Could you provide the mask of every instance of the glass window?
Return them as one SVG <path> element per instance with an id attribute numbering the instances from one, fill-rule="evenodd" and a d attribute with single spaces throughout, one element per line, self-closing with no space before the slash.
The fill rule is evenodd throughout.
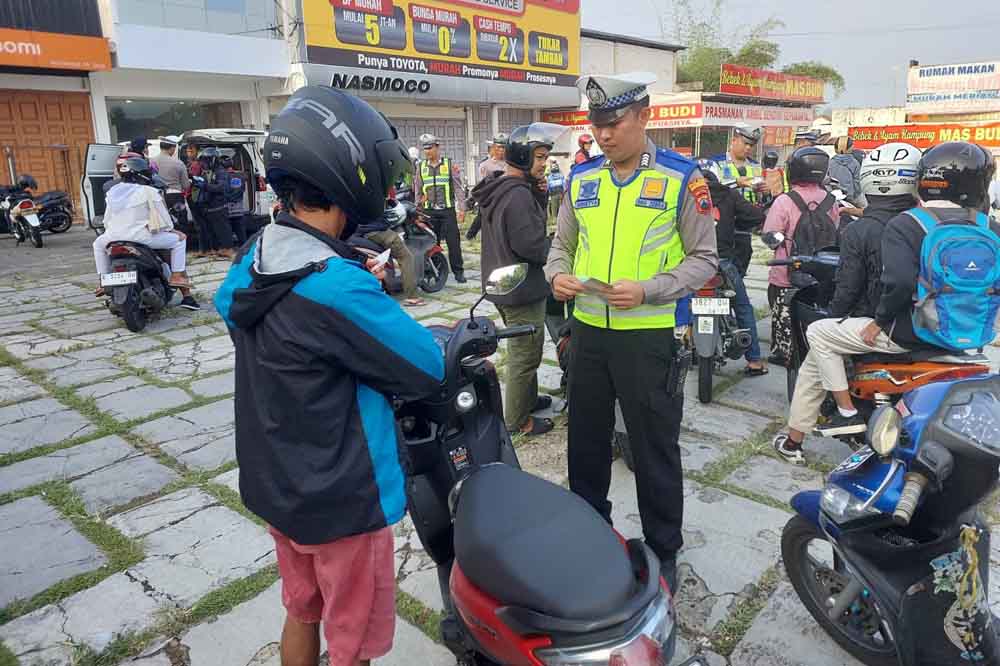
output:
<path id="1" fill-rule="evenodd" d="M 244 128 L 239 102 L 207 102 L 192 100 L 133 100 L 108 98 L 107 103 L 112 142 L 116 143 L 142 136 L 149 138 L 171 134 L 179 135 L 188 130 L 214 128 Z"/>
<path id="2" fill-rule="evenodd" d="M 246 34 L 250 36 L 266 38 L 279 36 L 274 32 L 265 29 L 277 25 L 276 3 L 262 0 L 122 0 L 118 4 L 119 22 L 126 24 L 143 25 L 230 34 Z"/>

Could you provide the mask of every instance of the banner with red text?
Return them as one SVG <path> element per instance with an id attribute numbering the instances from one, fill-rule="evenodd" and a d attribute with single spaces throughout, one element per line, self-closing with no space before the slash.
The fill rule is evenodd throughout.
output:
<path id="1" fill-rule="evenodd" d="M 726 94 L 778 100 L 819 104 L 824 102 L 825 82 L 809 77 L 790 75 L 776 72 L 723 63 L 720 82 L 720 92 Z"/>

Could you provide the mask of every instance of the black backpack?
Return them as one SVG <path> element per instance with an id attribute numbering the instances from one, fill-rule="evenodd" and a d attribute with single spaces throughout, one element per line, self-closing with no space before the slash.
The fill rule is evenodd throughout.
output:
<path id="1" fill-rule="evenodd" d="M 815 255 L 819 250 L 829 247 L 835 247 L 839 245 L 839 239 L 838 228 L 834 223 L 829 214 L 836 202 L 835 196 L 828 193 L 824 199 L 817 204 L 807 204 L 798 192 L 792 190 L 787 194 L 800 210 L 801 214 L 793 235 L 794 247 L 792 254 L 803 255 Z"/>

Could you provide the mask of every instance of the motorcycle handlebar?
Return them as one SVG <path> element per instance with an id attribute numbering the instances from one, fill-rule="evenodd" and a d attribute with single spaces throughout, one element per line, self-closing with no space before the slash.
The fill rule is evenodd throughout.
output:
<path id="1" fill-rule="evenodd" d="M 794 258 L 787 258 L 783 259 L 773 259 L 768 261 L 767 264 L 769 266 L 791 266 L 799 262 Z"/>
<path id="2" fill-rule="evenodd" d="M 533 335 L 537 332 L 538 327 L 534 325 L 522 325 L 520 326 L 515 326 L 499 330 L 497 330 L 496 336 L 498 340 L 502 339 L 525 336 L 529 335 Z"/>
<path id="3" fill-rule="evenodd" d="M 896 524 L 905 527 L 910 523 L 928 482 L 927 477 L 918 473 L 910 472 L 905 475 L 905 483 L 895 510 L 893 514 L 893 519 Z"/>

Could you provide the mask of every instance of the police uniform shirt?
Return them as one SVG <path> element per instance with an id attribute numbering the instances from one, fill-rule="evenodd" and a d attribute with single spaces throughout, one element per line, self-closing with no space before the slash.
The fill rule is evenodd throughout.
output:
<path id="1" fill-rule="evenodd" d="M 464 181 L 460 173 L 457 172 L 455 163 L 444 156 L 441 156 L 437 165 L 438 169 L 447 159 L 451 166 L 451 181 L 452 200 L 453 207 L 460 212 L 465 212 Z M 418 201 L 423 192 L 423 185 L 421 175 L 421 168 L 423 164 L 428 163 L 426 159 L 417 162 L 413 175 L 413 190 Z M 429 208 L 434 209 L 435 201 L 429 201 Z"/>

